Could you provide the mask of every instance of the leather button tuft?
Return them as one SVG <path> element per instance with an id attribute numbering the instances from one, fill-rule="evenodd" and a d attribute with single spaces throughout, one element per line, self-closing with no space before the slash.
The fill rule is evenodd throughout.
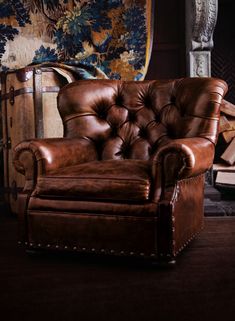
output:
<path id="1" fill-rule="evenodd" d="M 108 112 L 109 108 L 109 105 L 104 101 L 99 101 L 101 102 L 97 103 L 94 109 L 94 112 L 98 115 L 96 116 L 102 119 L 106 119 L 107 117 Z"/>
<path id="2" fill-rule="evenodd" d="M 100 109 L 97 113 L 98 117 L 102 119 L 106 119 L 107 115 L 107 111 L 103 109 L 101 111 Z"/>
<path id="3" fill-rule="evenodd" d="M 143 128 L 140 128 L 139 132 L 139 136 L 142 138 L 147 139 L 148 137 L 148 133 L 146 127 L 141 127 Z"/>
<path id="4" fill-rule="evenodd" d="M 123 142 L 122 147 L 121 145 L 120 152 L 119 150 L 116 154 L 115 152 L 115 155 L 120 157 L 124 159 L 129 159 L 130 154 L 131 152 L 130 148 L 130 144 L 126 142 Z"/>
<path id="5" fill-rule="evenodd" d="M 121 153 L 124 159 L 128 159 L 130 155 L 130 147 L 129 143 L 125 142 L 124 142 L 121 148 Z"/>
<path id="6" fill-rule="evenodd" d="M 129 111 L 128 117 L 128 121 L 133 122 L 137 121 L 136 120 L 136 113 L 131 111 Z"/>
<path id="7" fill-rule="evenodd" d="M 155 116 L 155 121 L 159 123 L 160 122 L 161 122 L 160 116 L 161 115 L 157 114 Z"/>
<path id="8" fill-rule="evenodd" d="M 176 97 L 175 96 L 171 96 L 171 103 L 174 104 L 176 103 Z"/>
<path id="9" fill-rule="evenodd" d="M 117 135 L 117 131 L 118 131 L 117 127 L 113 126 L 111 128 L 111 135 L 112 137 L 116 137 Z"/>
<path id="10" fill-rule="evenodd" d="M 146 108 L 151 108 L 152 104 L 151 97 L 148 95 L 147 94 L 144 98 L 143 102 Z"/>
<path id="11" fill-rule="evenodd" d="M 119 95 L 117 96 L 116 96 L 115 100 L 115 104 L 119 106 L 122 106 L 123 104 L 123 97 Z"/>

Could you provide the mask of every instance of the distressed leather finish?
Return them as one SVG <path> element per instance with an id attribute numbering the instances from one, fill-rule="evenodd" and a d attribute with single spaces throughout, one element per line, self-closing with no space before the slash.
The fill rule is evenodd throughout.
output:
<path id="1" fill-rule="evenodd" d="M 81 200 L 87 199 L 95 201 L 96 200 L 111 200 L 130 202 L 139 202 L 148 201 L 150 198 L 150 186 L 151 179 L 149 162 L 137 160 L 123 160 L 121 161 L 113 160 L 107 161 L 96 161 L 74 166 L 66 167 L 57 172 L 52 173 L 38 178 L 37 184 L 33 194 L 33 196 L 37 196 L 44 197 L 53 195 L 62 198 L 68 198 L 75 197 Z"/>
<path id="2" fill-rule="evenodd" d="M 34 211 L 52 212 L 54 211 L 58 213 L 60 212 L 75 213 L 84 213 L 91 214 L 95 213 L 98 215 L 108 215 L 129 216 L 150 217 L 148 216 L 156 217 L 158 204 L 152 202 L 148 202 L 138 203 L 131 202 L 131 204 L 126 202 L 110 202 L 99 200 L 93 200 L 92 202 L 89 200 L 81 200 L 79 201 L 75 198 L 68 199 L 58 198 L 47 198 L 31 197 L 28 205 L 28 209 Z"/>
<path id="3" fill-rule="evenodd" d="M 58 109 L 64 124 L 64 138 L 25 141 L 16 146 L 14 163 L 18 171 L 24 174 L 26 179 L 25 189 L 20 200 L 19 214 L 21 227 L 21 239 L 31 248 L 49 248 L 126 255 L 144 256 L 167 260 L 172 260 L 199 231 L 203 225 L 203 199 L 204 173 L 212 166 L 215 144 L 217 139 L 220 113 L 219 107 L 227 88 L 226 83 L 221 80 L 210 78 L 184 78 L 164 81 L 157 80 L 138 82 L 133 81 L 127 82 L 111 80 L 82 80 L 65 86 L 60 92 L 58 98 Z"/>

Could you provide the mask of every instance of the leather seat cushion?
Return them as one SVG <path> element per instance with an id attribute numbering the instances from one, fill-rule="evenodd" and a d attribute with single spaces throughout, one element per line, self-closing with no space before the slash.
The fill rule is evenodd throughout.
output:
<path id="1" fill-rule="evenodd" d="M 37 185 L 33 195 L 43 197 L 49 197 L 51 196 L 61 198 L 75 198 L 79 200 L 87 199 L 92 200 L 103 200 L 133 202 L 149 201 L 150 196 L 151 174 L 151 169 L 149 161 L 135 160 L 107 160 L 105 161 L 94 161 L 60 169 L 56 172 L 53 172 L 48 175 L 38 178 Z"/>

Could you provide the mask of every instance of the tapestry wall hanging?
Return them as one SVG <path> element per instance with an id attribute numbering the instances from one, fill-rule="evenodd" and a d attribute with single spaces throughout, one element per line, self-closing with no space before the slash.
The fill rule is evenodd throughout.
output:
<path id="1" fill-rule="evenodd" d="M 30 64 L 37 64 L 45 62 L 58 62 L 77 63 L 98 68 L 110 79 L 135 80 L 143 80 L 146 74 L 151 52 L 153 12 L 152 4 L 153 0 L 26 0 L 0 0 L 0 70 L 20 68 Z"/>

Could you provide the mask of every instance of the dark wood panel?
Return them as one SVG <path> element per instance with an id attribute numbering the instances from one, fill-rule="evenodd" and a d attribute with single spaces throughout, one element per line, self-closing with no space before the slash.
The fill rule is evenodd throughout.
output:
<path id="1" fill-rule="evenodd" d="M 182 53 L 180 49 L 168 49 L 170 50 L 164 49 L 166 50 L 153 50 L 150 64 L 151 68 L 149 68 L 148 75 L 148 79 L 164 79 L 181 77 L 182 73 L 181 71 L 182 69 L 182 64 L 181 59 Z"/>
<path id="2" fill-rule="evenodd" d="M 186 71 L 185 50 L 185 15 L 184 0 L 177 0 L 179 1 L 171 0 L 166 1 L 164 0 L 155 0 L 155 17 L 154 26 L 153 49 L 146 79 L 167 78 L 176 78 L 185 76 Z"/>
<path id="3" fill-rule="evenodd" d="M 162 43 L 177 43 L 181 42 L 182 34 L 182 26 L 184 30 L 184 0 L 177 0 L 179 1 L 171 0 L 155 0 L 156 14 L 157 19 L 155 21 L 156 32 L 154 38 L 155 42 Z"/>

